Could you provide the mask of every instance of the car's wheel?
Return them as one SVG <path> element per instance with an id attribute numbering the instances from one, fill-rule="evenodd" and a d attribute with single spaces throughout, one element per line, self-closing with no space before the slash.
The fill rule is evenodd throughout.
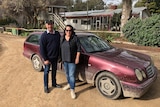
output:
<path id="1" fill-rule="evenodd" d="M 106 97 L 111 99 L 115 99 L 119 98 L 122 93 L 121 86 L 119 80 L 111 73 L 107 72 L 103 72 L 99 74 L 96 79 L 96 87 L 101 94 Z"/>
<path id="2" fill-rule="evenodd" d="M 35 55 L 33 56 L 31 62 L 32 60 L 33 68 L 37 71 L 42 71 L 43 69 L 43 65 L 41 60 L 39 56 L 37 55 Z"/>

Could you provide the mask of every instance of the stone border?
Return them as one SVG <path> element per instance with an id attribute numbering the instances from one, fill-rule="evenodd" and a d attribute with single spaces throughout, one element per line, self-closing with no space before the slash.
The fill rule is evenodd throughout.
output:
<path id="1" fill-rule="evenodd" d="M 137 44 L 129 42 L 123 41 L 112 41 L 112 43 L 116 43 L 123 44 L 135 45 Z"/>

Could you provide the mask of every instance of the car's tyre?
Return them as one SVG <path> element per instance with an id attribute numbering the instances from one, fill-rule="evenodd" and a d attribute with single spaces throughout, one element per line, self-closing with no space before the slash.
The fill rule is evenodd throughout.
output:
<path id="1" fill-rule="evenodd" d="M 119 98 L 122 93 L 122 91 L 121 86 L 119 80 L 111 73 L 107 72 L 103 72 L 99 74 L 96 79 L 96 87 L 101 94 L 106 97 L 111 99 L 115 99 Z"/>
<path id="2" fill-rule="evenodd" d="M 34 55 L 31 60 L 32 62 L 33 68 L 37 71 L 42 71 L 43 69 L 43 65 L 41 59 L 38 55 Z"/>

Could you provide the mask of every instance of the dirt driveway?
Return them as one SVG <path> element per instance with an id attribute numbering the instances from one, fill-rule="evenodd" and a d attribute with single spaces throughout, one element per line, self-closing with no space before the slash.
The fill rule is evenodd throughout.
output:
<path id="1" fill-rule="evenodd" d="M 124 98 L 116 100 L 111 100 L 104 97 L 99 94 L 95 87 L 93 87 L 89 84 L 83 83 L 85 82 L 80 82 L 76 83 L 76 87 L 77 99 L 73 100 L 70 97 L 70 91 L 64 91 L 61 89 L 51 89 L 51 92 L 49 94 L 45 94 L 43 88 L 43 72 L 38 72 L 34 71 L 32 67 L 31 62 L 22 55 L 23 47 L 23 43 L 25 39 L 25 38 L 9 35 L 4 34 L 0 34 L 0 107 L 158 107 L 160 103 L 160 76 L 158 75 L 158 78 L 154 84 L 146 94 L 139 99 L 129 98 Z M 158 73 L 159 75 L 160 71 L 160 49 L 156 48 L 147 48 L 134 46 L 128 47 L 131 45 L 128 45 L 112 44 L 116 46 L 128 48 L 148 54 L 153 57 L 154 61 L 155 64 L 159 71 Z M 65 85 L 66 81 L 65 77 L 62 73 L 58 73 L 57 78 L 58 83 Z"/>

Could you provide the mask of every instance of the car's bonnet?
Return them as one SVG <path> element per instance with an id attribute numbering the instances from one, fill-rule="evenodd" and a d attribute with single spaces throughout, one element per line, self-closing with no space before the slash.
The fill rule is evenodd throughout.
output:
<path id="1" fill-rule="evenodd" d="M 131 68 L 138 68 L 147 67 L 150 63 L 150 57 L 147 55 L 146 55 L 139 53 L 131 51 L 120 49 L 113 48 L 113 49 L 106 51 L 102 52 L 98 52 L 95 54 L 93 54 L 97 57 L 110 61 L 116 63 L 121 64 L 125 66 L 127 66 Z"/>

